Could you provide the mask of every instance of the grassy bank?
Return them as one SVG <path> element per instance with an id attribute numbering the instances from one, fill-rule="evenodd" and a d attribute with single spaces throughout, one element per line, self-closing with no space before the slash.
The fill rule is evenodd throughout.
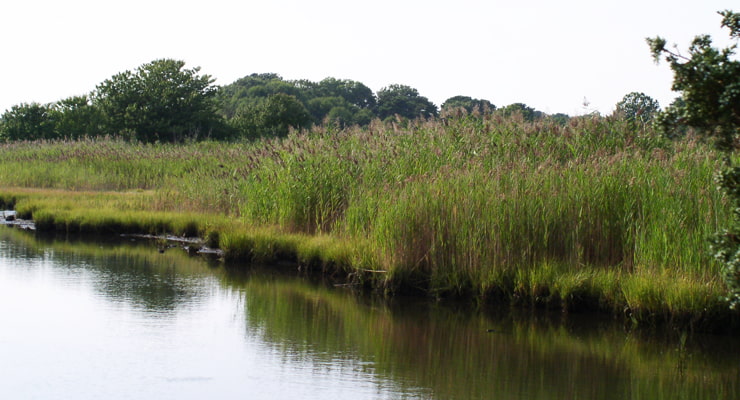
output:
<path id="1" fill-rule="evenodd" d="M 484 300 L 546 305 L 568 309 L 585 307 L 609 310 L 637 320 L 717 321 L 728 317 L 718 267 L 706 256 L 707 239 L 730 213 L 711 181 L 719 160 L 710 147 L 690 138 L 675 142 L 664 141 L 647 128 L 636 128 L 620 119 L 581 117 L 564 126 L 546 121 L 530 123 L 514 118 L 487 117 L 404 124 L 374 124 L 364 129 L 333 130 L 327 127 L 278 139 L 239 144 L 139 145 L 111 140 L 5 144 L 0 149 L 0 200 L 37 221 L 39 228 L 71 231 L 168 233 L 204 236 L 233 260 L 288 258 L 352 275 L 360 283 L 391 292 L 411 290 L 442 296 L 468 295 Z"/>

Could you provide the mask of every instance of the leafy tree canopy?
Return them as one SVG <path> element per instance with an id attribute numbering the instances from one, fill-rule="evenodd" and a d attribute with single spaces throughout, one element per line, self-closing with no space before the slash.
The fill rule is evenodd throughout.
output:
<path id="1" fill-rule="evenodd" d="M 533 108 L 523 103 L 514 103 L 500 109 L 500 113 L 505 116 L 517 115 L 521 115 L 524 120 L 531 122 L 537 119 L 543 118 L 545 115 L 544 113 Z"/>
<path id="2" fill-rule="evenodd" d="M 292 128 L 304 128 L 310 126 L 312 119 L 308 111 L 300 101 L 294 96 L 282 93 L 277 93 L 260 102 L 243 107 L 229 121 L 230 126 L 240 132 L 241 135 L 250 139 L 267 136 L 286 136 Z"/>
<path id="3" fill-rule="evenodd" d="M 654 116 L 660 111 L 660 106 L 657 100 L 654 99 L 641 92 L 631 92 L 624 96 L 621 101 L 616 104 L 616 112 L 623 115 L 627 120 L 642 123 L 647 123 L 653 120 Z"/>
<path id="4" fill-rule="evenodd" d="M 377 104 L 375 96 L 370 88 L 360 82 L 349 80 L 343 80 L 330 77 L 324 79 L 318 83 L 317 88 L 319 95 L 323 97 L 332 96 L 340 97 L 344 99 L 350 104 L 362 109 L 374 109 Z"/>
<path id="5" fill-rule="evenodd" d="M 562 113 L 557 113 L 548 116 L 549 119 L 560 125 L 564 125 L 566 124 L 570 121 L 571 117 L 569 115 Z"/>
<path id="6" fill-rule="evenodd" d="M 269 97 L 263 106 L 259 115 L 260 120 L 265 129 L 278 136 L 282 136 L 286 135 L 291 127 L 296 128 L 308 127 L 311 123 L 311 119 L 310 115 L 302 103 L 296 97 L 282 93 L 278 93 Z"/>
<path id="7" fill-rule="evenodd" d="M 457 109 L 463 109 L 468 113 L 472 113 L 475 111 L 482 113 L 491 112 L 497 108 L 490 101 L 483 99 L 475 99 L 468 96 L 457 95 L 448 99 L 441 105 L 442 112 L 451 112 Z"/>
<path id="8" fill-rule="evenodd" d="M 348 109 L 353 108 L 358 109 L 344 99 L 344 98 L 336 96 L 318 97 L 308 100 L 307 108 L 315 121 L 321 121 L 326 118 L 331 110 L 338 107 Z"/>
<path id="9" fill-rule="evenodd" d="M 417 90 L 409 86 L 397 84 L 393 84 L 378 91 L 377 96 L 377 115 L 382 119 L 398 115 L 404 118 L 413 119 L 420 117 L 432 117 L 438 115 L 437 107 L 430 101 L 426 97 L 420 96 Z"/>
<path id="10" fill-rule="evenodd" d="M 238 118 L 243 120 L 246 112 L 252 112 L 263 107 L 268 98 L 277 94 L 284 94 L 292 96 L 301 103 L 309 111 L 313 123 L 320 124 L 327 120 L 340 121 L 342 125 L 355 124 L 367 124 L 373 117 L 372 111 L 376 105 L 376 100 L 372 90 L 363 84 L 352 80 L 343 80 L 329 77 L 319 82 L 304 80 L 287 81 L 278 75 L 271 73 L 267 74 L 253 74 L 240 79 L 231 84 L 221 88 L 219 95 L 220 106 L 222 114 L 229 120 L 239 114 Z"/>
<path id="11" fill-rule="evenodd" d="M 693 127 L 699 132 L 716 139 L 717 146 L 726 153 L 725 165 L 716 178 L 719 185 L 726 194 L 735 211 L 728 227 L 713 238 L 712 249 L 716 260 L 720 262 L 729 291 L 728 299 L 733 307 L 740 306 L 740 167 L 733 165 L 731 154 L 737 149 L 740 132 L 740 61 L 733 58 L 737 44 L 723 49 L 713 48 L 711 38 L 706 35 L 695 36 L 690 46 L 687 56 L 666 48 L 666 40 L 660 37 L 647 39 L 656 63 L 663 57 L 670 66 L 674 74 L 672 89 L 681 93 L 681 100 L 675 102 L 656 118 L 661 129 L 670 135 L 683 125 Z M 740 14 L 727 10 L 718 13 L 723 17 L 722 26 L 729 28 L 731 38 L 740 39 Z"/>
<path id="12" fill-rule="evenodd" d="M 189 138 L 208 136 L 218 124 L 213 101 L 216 91 L 212 78 L 208 75 L 199 75 L 200 68 L 184 69 L 185 61 L 162 59 L 142 65 L 135 72 L 127 71 L 117 74 L 98 85 L 92 96 L 94 104 L 99 107 L 106 118 L 106 127 L 110 133 L 129 135 L 138 140 L 146 142 L 163 141 L 179 141 Z"/>
<path id="13" fill-rule="evenodd" d="M 682 102 L 671 106 L 659 116 L 657 121 L 662 129 L 667 132 L 681 125 L 691 126 L 703 133 L 717 138 L 719 147 L 726 150 L 731 150 L 740 125 L 740 61 L 732 59 L 738 44 L 723 49 L 713 48 L 711 38 L 706 34 L 695 37 L 689 48 L 687 56 L 668 49 L 666 40 L 660 37 L 647 39 L 656 63 L 663 57 L 667 61 L 674 73 L 672 89 L 681 93 Z M 728 10 L 718 13 L 723 16 L 722 26 L 730 28 L 730 36 L 736 39 L 740 38 L 740 27 L 738 21 L 738 14 Z"/>
<path id="14" fill-rule="evenodd" d="M 2 115 L 2 124 L 0 124 L 0 140 L 5 141 L 30 140 L 49 139 L 54 137 L 54 124 L 51 114 L 51 106 L 37 103 L 24 103 L 13 106 Z"/>
<path id="15" fill-rule="evenodd" d="M 51 110 L 51 115 L 55 125 L 55 137 L 69 139 L 74 139 L 97 136 L 103 134 L 103 116 L 101 112 L 98 108 L 93 106 L 87 95 L 70 97 L 54 103 Z"/>

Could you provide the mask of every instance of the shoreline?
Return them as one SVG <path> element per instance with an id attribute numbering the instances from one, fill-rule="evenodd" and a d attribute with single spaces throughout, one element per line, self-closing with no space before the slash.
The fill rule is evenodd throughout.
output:
<path id="1" fill-rule="evenodd" d="M 360 268 L 315 254 L 310 258 L 295 249 L 288 249 L 276 236 L 268 246 L 273 253 L 265 253 L 264 249 L 258 251 L 255 240 L 240 242 L 240 246 L 249 245 L 253 247 L 232 248 L 228 250 L 206 246 L 214 238 L 188 237 L 169 234 L 120 233 L 116 236 L 148 240 L 162 252 L 171 248 L 179 248 L 191 256 L 212 257 L 223 263 L 244 265 L 255 264 L 272 264 L 284 267 L 288 265 L 299 270 L 318 274 L 335 282 L 334 287 L 376 292 L 388 298 L 409 295 L 421 299 L 426 298 L 432 301 L 448 300 L 468 302 L 471 307 L 484 306 L 506 306 L 529 311 L 540 309 L 544 312 L 558 311 L 563 314 L 594 313 L 615 319 L 631 329 L 679 329 L 700 332 L 734 334 L 740 327 L 740 317 L 726 306 L 712 310 L 705 309 L 698 313 L 672 313 L 667 310 L 634 310 L 627 304 L 612 304 L 604 301 L 603 297 L 585 294 L 579 298 L 563 299 L 556 295 L 548 296 L 549 288 L 541 288 L 539 297 L 530 296 L 505 287 L 494 287 L 479 295 L 470 292 L 446 293 L 419 285 L 419 277 L 406 277 L 406 281 L 389 283 L 384 281 L 388 271 Z M 11 212 L 16 215 L 16 211 L 4 211 L 0 216 L 0 224 L 13 228 L 36 232 L 61 232 L 57 229 L 37 229 L 32 219 L 5 218 Z M 73 231 L 60 231 L 69 234 L 88 234 L 97 232 L 77 229 Z M 217 237 L 223 232 L 215 232 Z"/>
<path id="2" fill-rule="evenodd" d="M 142 234 L 120 234 L 119 236 L 123 238 L 129 238 L 144 239 L 152 241 L 163 241 L 169 243 L 175 243 L 178 245 L 166 245 L 165 248 L 180 247 L 190 255 L 199 255 L 220 258 L 224 257 L 224 253 L 221 249 L 207 247 L 205 239 L 197 237 L 180 237 L 166 234 L 162 235 Z M 29 219 L 20 219 L 16 217 L 17 213 L 13 210 L 0 210 L 0 224 L 7 227 L 30 231 L 37 231 L 34 221 Z"/>

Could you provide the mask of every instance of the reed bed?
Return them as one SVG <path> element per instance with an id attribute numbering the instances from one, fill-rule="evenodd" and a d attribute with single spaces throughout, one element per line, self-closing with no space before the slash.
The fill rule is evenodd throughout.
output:
<path id="1" fill-rule="evenodd" d="M 712 185 L 713 174 L 720 162 L 712 148 L 691 136 L 671 143 L 650 130 L 613 117 L 578 117 L 563 126 L 547 120 L 533 122 L 495 116 L 465 116 L 443 120 L 387 123 L 375 122 L 368 127 L 337 130 L 329 126 L 291 133 L 287 138 L 241 143 L 135 144 L 109 139 L 0 145 L 0 200 L 32 215 L 42 227 L 71 230 L 167 232 L 208 236 L 232 259 L 273 259 L 278 256 L 347 271 L 361 283 L 393 292 L 413 290 L 440 296 L 468 296 L 571 308 L 586 306 L 616 311 L 645 319 L 692 315 L 698 320 L 722 314 L 724 288 L 717 265 L 706 255 L 706 241 L 729 215 L 728 205 Z"/>

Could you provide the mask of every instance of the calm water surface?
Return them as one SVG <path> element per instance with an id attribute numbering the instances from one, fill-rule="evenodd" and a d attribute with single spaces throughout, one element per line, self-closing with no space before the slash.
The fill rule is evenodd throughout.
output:
<path id="1" fill-rule="evenodd" d="M 262 269 L 240 271 L 188 257 L 174 248 L 161 255 L 152 246 L 130 241 L 105 242 L 41 238 L 9 228 L 0 230 L 0 397 L 10 399 L 554 399 L 735 399 L 740 397 L 740 349 L 738 337 L 691 335 L 680 332 L 636 333 L 589 316 L 553 316 L 505 312 L 476 313 L 461 307 L 400 299 L 391 303 L 359 296 L 299 276 Z"/>

